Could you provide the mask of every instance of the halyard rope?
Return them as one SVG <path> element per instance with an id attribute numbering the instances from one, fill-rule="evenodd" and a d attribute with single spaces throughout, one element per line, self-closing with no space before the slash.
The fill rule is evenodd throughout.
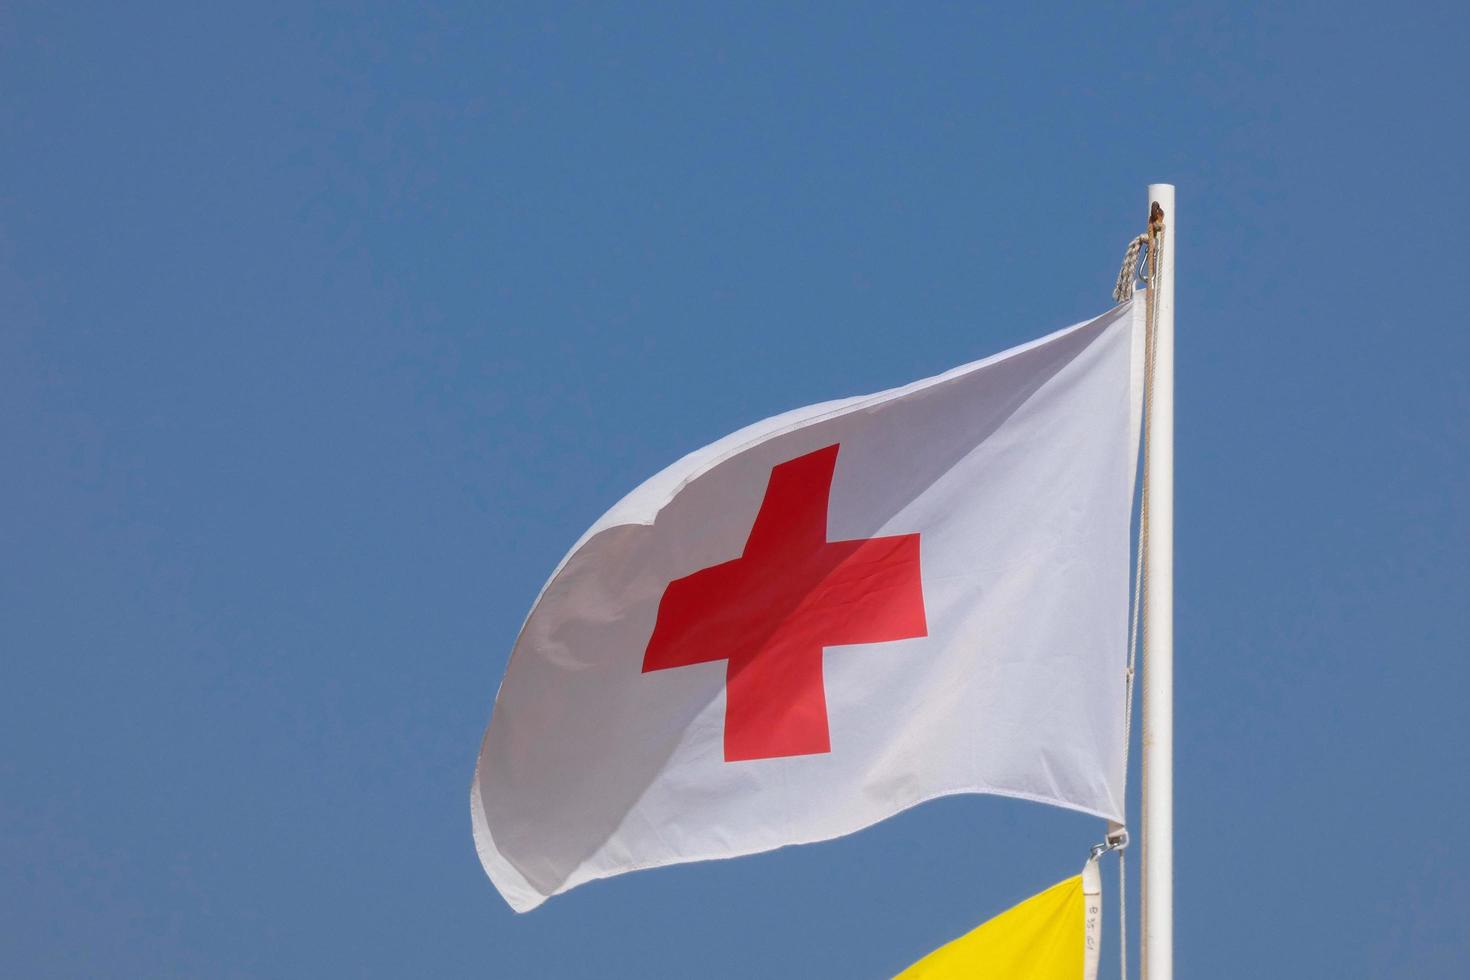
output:
<path id="1" fill-rule="evenodd" d="M 1138 259 L 1140 251 L 1149 241 L 1149 236 L 1145 234 L 1136 237 L 1129 243 L 1115 286 L 1113 294 L 1116 301 L 1121 303 L 1129 299 L 1133 296 L 1137 274 Z"/>
<path id="2" fill-rule="evenodd" d="M 1144 424 L 1151 429 L 1158 310 L 1156 285 L 1160 280 L 1165 229 L 1163 210 L 1154 202 L 1150 212 L 1148 232 L 1133 239 L 1129 244 L 1114 292 L 1115 300 L 1122 302 L 1133 297 L 1139 251 L 1147 246 L 1147 269 L 1144 401 Z M 1149 457 L 1146 450 L 1143 457 L 1139 531 L 1130 619 L 1129 647 L 1125 683 L 1124 796 L 1131 742 L 1131 725 L 1141 609 L 1147 592 L 1148 570 L 1146 560 L 1149 523 Z M 1119 861 L 1119 919 L 1120 979 L 1127 980 L 1126 830 L 1117 846 Z M 1144 617 L 1142 624 L 1144 646 L 1147 647 L 1148 621 Z"/>

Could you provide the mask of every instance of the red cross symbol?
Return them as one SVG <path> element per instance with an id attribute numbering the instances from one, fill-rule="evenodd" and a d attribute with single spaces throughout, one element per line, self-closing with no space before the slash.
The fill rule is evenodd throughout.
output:
<path id="1" fill-rule="evenodd" d="M 644 672 L 724 660 L 726 665 L 725 761 L 736 761 L 830 752 L 823 674 L 823 647 L 897 640 L 928 635 L 921 585 L 918 533 L 833 543 L 826 540 L 829 496 L 839 445 L 833 445 L 775 466 L 742 556 L 673 581 L 664 590 L 642 668 Z"/>

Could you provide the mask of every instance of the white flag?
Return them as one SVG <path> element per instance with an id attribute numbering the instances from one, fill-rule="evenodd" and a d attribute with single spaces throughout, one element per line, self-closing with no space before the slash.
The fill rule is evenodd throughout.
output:
<path id="1" fill-rule="evenodd" d="M 930 798 L 957 793 L 991 793 L 1048 803 L 1116 820 L 1123 814 L 1123 701 L 1129 591 L 1130 520 L 1141 411 L 1143 312 L 1142 301 L 996 356 L 891 391 L 799 409 L 748 427 L 678 461 L 627 495 L 583 535 L 545 585 L 517 640 L 480 753 L 471 792 L 475 843 L 488 874 L 511 906 L 522 911 L 585 881 L 658 865 L 741 855 L 848 834 Z"/>

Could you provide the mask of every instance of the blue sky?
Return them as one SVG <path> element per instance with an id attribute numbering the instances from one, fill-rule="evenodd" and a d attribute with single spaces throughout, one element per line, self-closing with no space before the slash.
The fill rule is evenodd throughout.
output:
<path id="1" fill-rule="evenodd" d="M 600 881 L 516 917 L 483 877 L 471 844 L 466 791 L 511 640 L 545 576 L 583 529 L 626 490 L 682 453 L 766 414 L 928 375 L 1103 311 L 1124 243 L 1141 229 L 1148 181 L 1178 184 L 1177 957 L 1180 976 L 1452 977 L 1470 956 L 1470 665 L 1470 339 L 1462 299 L 1470 221 L 1464 100 L 1470 20 L 1462 4 L 1256 5 L 664 5 L 617 11 L 606 5 L 8 5 L 0 22 L 0 766 L 0 972 L 15 976 L 869 977 L 886 975 L 990 914 L 1078 869 L 1097 821 L 1020 802 L 973 797 L 937 801 L 840 842 Z M 1115 972 L 1111 911 L 1104 977 Z"/>

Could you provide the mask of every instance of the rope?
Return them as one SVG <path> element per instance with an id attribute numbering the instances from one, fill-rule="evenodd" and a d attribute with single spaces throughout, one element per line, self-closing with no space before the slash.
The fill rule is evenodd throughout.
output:
<path id="1" fill-rule="evenodd" d="M 1149 242 L 1149 236 L 1145 234 L 1137 237 L 1129 243 L 1113 292 L 1115 301 L 1122 303 L 1133 297 L 1140 250 Z"/>
<path id="2" fill-rule="evenodd" d="M 1126 782 L 1130 752 L 1137 653 L 1139 648 L 1141 609 L 1147 592 L 1148 569 L 1145 557 L 1148 549 L 1150 485 L 1149 456 L 1145 451 L 1140 499 L 1139 539 L 1134 574 L 1134 586 L 1131 602 L 1128 656 L 1125 681 L 1124 795 L 1126 801 Z M 1129 244 L 1114 292 L 1115 299 L 1120 302 L 1132 298 L 1140 250 L 1147 248 L 1147 283 L 1150 287 L 1159 280 L 1165 229 L 1162 209 L 1155 202 L 1151 207 L 1148 232 L 1133 239 Z M 1158 310 L 1154 287 L 1146 291 L 1145 371 L 1144 388 L 1144 422 L 1151 430 Z M 1118 847 L 1119 890 L 1120 979 L 1127 980 L 1127 950 L 1126 855 L 1127 837 L 1125 829 Z M 1142 619 L 1143 644 L 1147 648 L 1148 622 Z M 1110 827 L 1110 837 L 1117 833 Z"/>

